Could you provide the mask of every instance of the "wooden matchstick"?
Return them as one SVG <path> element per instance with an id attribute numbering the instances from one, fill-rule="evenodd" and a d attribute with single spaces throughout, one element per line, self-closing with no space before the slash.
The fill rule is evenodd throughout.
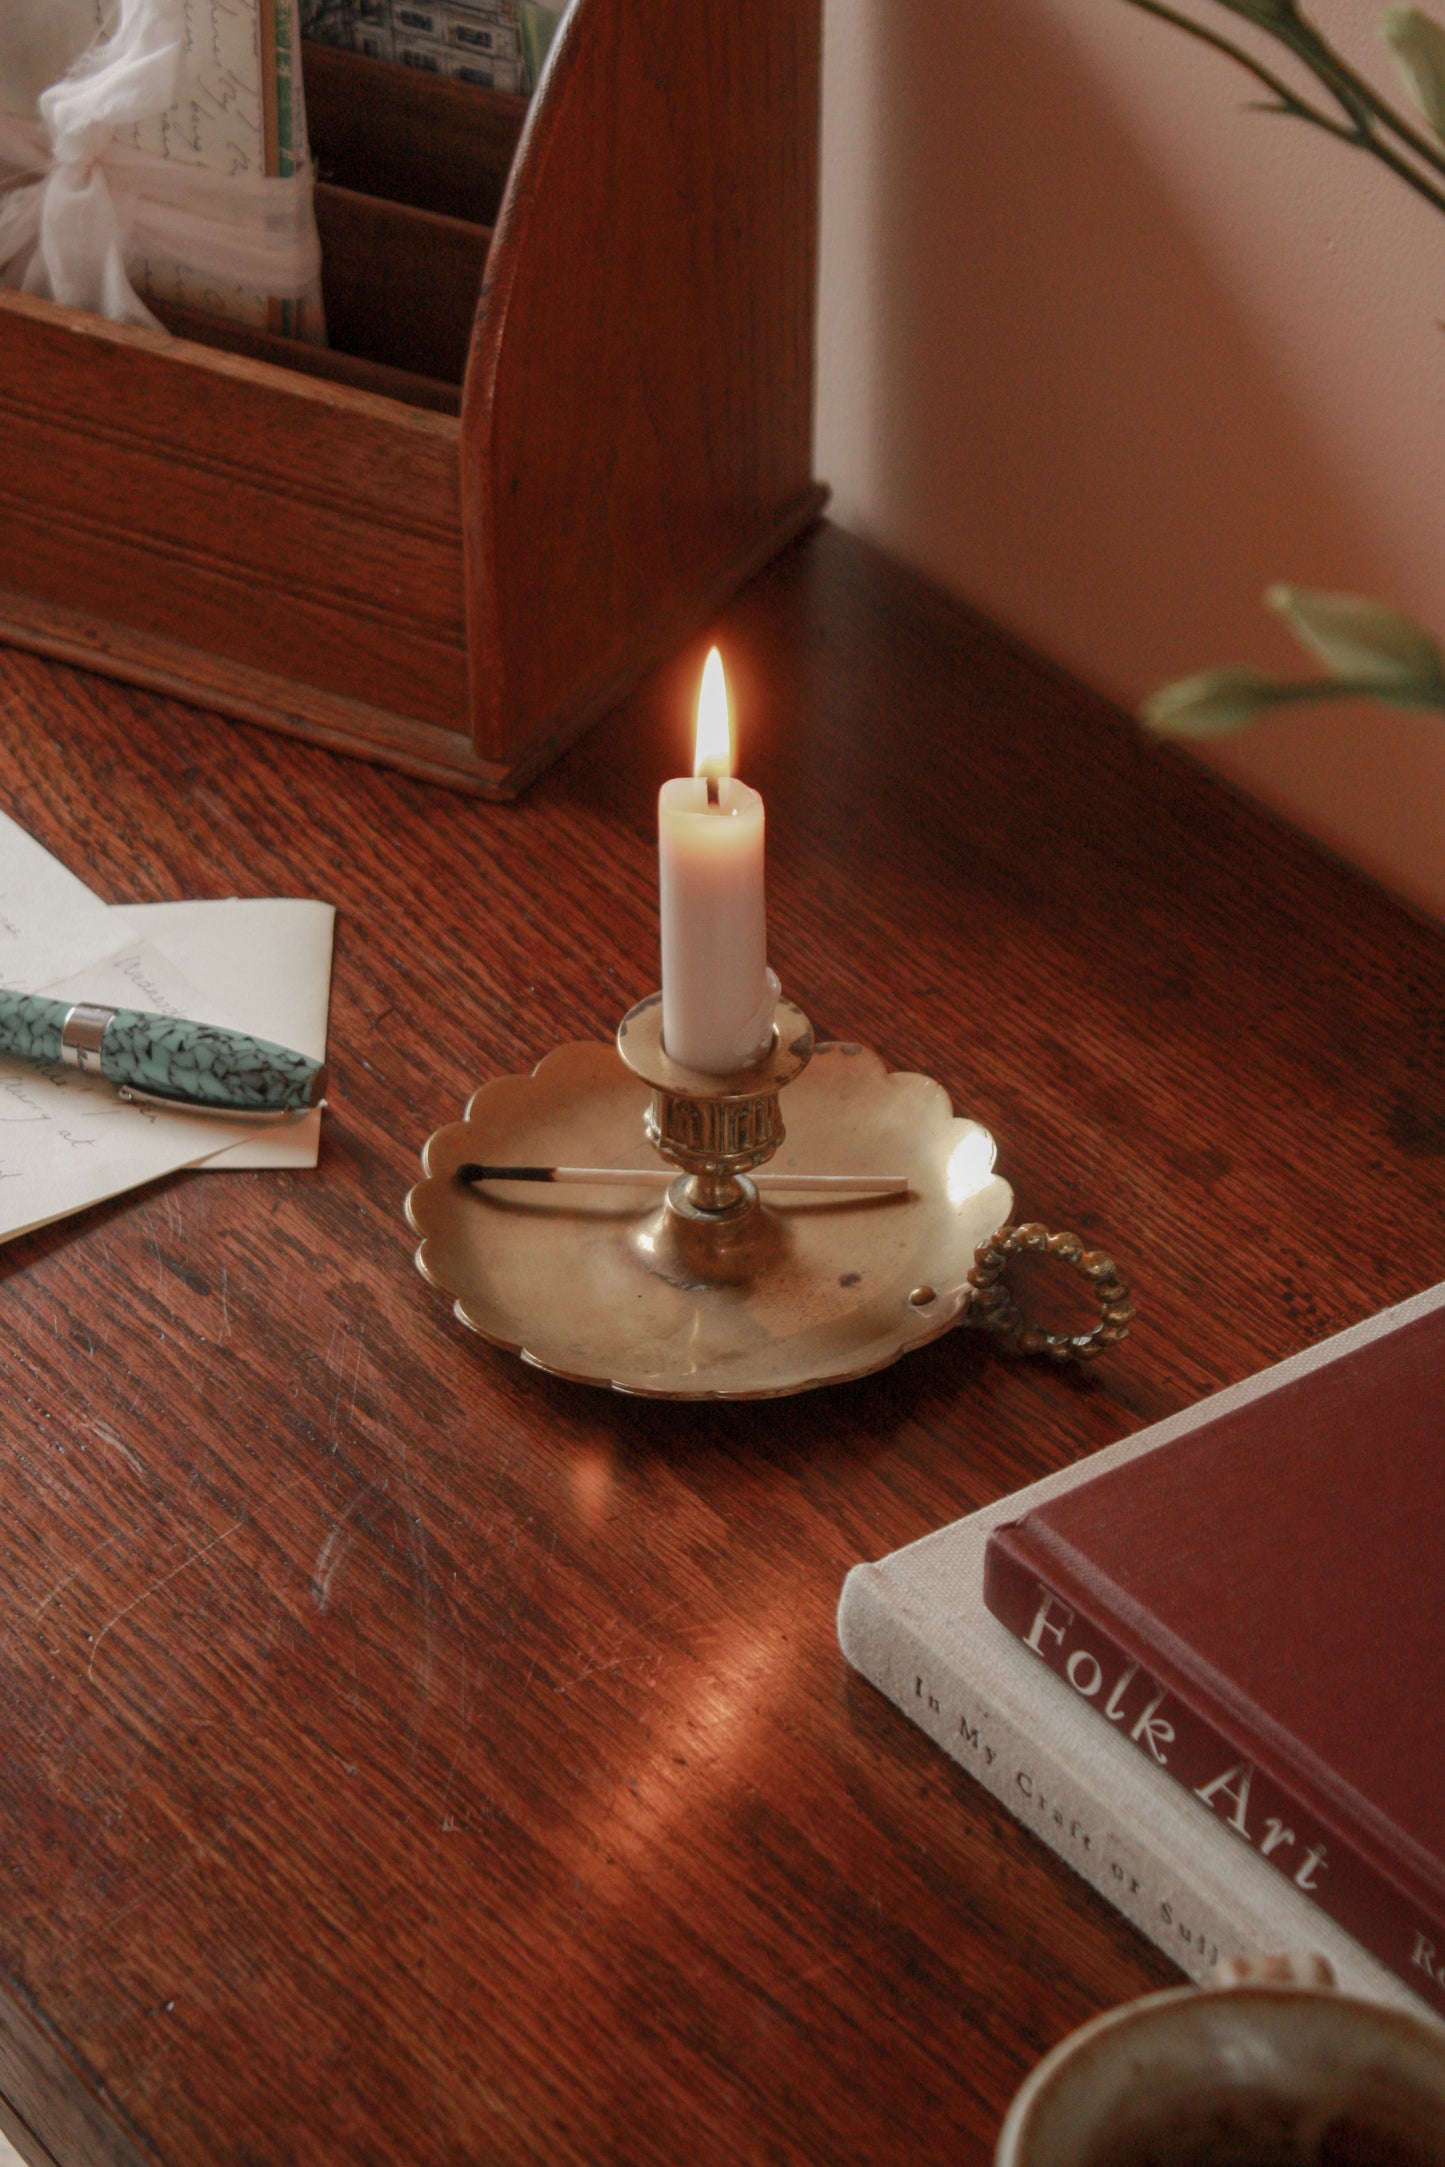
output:
<path id="1" fill-rule="evenodd" d="M 665 1186 L 677 1177 L 677 1169 L 665 1167 L 633 1169 L 625 1168 L 487 1164 L 467 1162 L 457 1167 L 457 1180 L 470 1184 L 485 1182 L 521 1182 L 644 1187 Z M 795 1174 L 783 1172 L 749 1174 L 748 1178 L 760 1188 L 787 1188 L 804 1192 L 847 1192 L 861 1194 L 904 1194 L 910 1189 L 907 1175 Z"/>

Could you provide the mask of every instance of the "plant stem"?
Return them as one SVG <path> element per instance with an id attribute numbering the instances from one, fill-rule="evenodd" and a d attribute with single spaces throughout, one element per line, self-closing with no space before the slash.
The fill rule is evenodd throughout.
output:
<path id="1" fill-rule="evenodd" d="M 1422 132 L 1385 99 L 1336 52 L 1312 25 L 1300 18 L 1296 32 L 1282 29 L 1274 34 L 1290 48 L 1354 117 L 1360 129 L 1369 133 L 1371 120 L 1383 125 L 1423 163 L 1445 179 L 1445 147 Z"/>
<path id="2" fill-rule="evenodd" d="M 1445 191 L 1402 156 L 1398 143 L 1445 182 L 1445 150 L 1435 145 L 1374 90 L 1290 4 L 1267 8 L 1249 5 L 1247 0 L 1217 0 L 1217 4 L 1271 36 L 1306 67 L 1339 108 L 1345 119 L 1339 120 L 1313 106 L 1246 50 L 1218 32 L 1167 5 L 1165 0 L 1128 0 L 1134 8 L 1168 22 L 1231 59 L 1271 92 L 1277 112 L 1304 120 L 1356 148 L 1367 151 L 1437 210 L 1445 214 Z M 1396 143 L 1381 138 L 1379 128 L 1387 129 Z"/>
<path id="3" fill-rule="evenodd" d="M 1292 116 L 1304 119 L 1333 135 L 1352 142 L 1357 130 L 1319 111 L 1307 103 L 1279 77 L 1243 49 L 1218 32 L 1177 11 L 1163 0 L 1127 0 L 1138 10 L 1165 21 L 1234 61 L 1270 91 L 1280 109 Z"/>

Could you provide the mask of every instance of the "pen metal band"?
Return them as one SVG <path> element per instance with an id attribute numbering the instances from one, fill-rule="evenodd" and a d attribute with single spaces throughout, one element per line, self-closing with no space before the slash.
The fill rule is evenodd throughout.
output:
<path id="1" fill-rule="evenodd" d="M 101 1050 L 106 1028 L 118 1011 L 112 1007 L 88 1003 L 77 1003 L 70 1008 L 61 1029 L 61 1056 L 63 1064 L 89 1074 L 101 1074 Z"/>

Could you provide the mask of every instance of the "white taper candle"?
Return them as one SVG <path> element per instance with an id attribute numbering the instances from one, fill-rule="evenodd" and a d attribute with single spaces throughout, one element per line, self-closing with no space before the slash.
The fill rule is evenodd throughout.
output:
<path id="1" fill-rule="evenodd" d="M 709 654 L 699 701 L 695 775 L 663 783 L 658 810 L 662 973 L 663 1045 L 672 1060 L 709 1074 L 726 1074 L 749 1065 L 767 1051 L 778 987 L 767 965 L 764 871 L 765 817 L 761 795 L 732 776 L 731 733 L 721 661 L 715 648 Z"/>

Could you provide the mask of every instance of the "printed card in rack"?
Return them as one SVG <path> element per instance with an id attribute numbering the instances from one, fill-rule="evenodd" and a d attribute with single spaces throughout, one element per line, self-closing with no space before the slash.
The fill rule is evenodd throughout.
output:
<path id="1" fill-rule="evenodd" d="M 6 0 L 0 11 L 0 187 L 34 180 L 50 150 L 40 125 L 40 98 L 86 55 L 117 36 L 130 14 L 148 26 L 136 37 L 180 37 L 183 48 L 173 103 L 116 126 L 111 189 L 123 202 L 137 185 L 144 197 L 157 164 L 173 170 L 160 190 L 168 211 L 162 222 L 137 217 L 125 252 L 127 273 L 139 294 L 203 313 L 318 341 L 324 336 L 318 271 L 293 290 L 267 291 L 265 270 L 288 231 L 314 255 L 315 233 L 308 193 L 309 163 L 300 67 L 298 0 Z M 254 185 L 267 180 L 291 184 L 294 194 L 258 192 Z M 190 171 L 188 222 L 186 192 L 175 189 L 179 168 Z M 192 254 L 183 247 L 188 223 L 198 237 Z M 6 269 L 3 283 L 20 283 L 26 272 Z"/>

